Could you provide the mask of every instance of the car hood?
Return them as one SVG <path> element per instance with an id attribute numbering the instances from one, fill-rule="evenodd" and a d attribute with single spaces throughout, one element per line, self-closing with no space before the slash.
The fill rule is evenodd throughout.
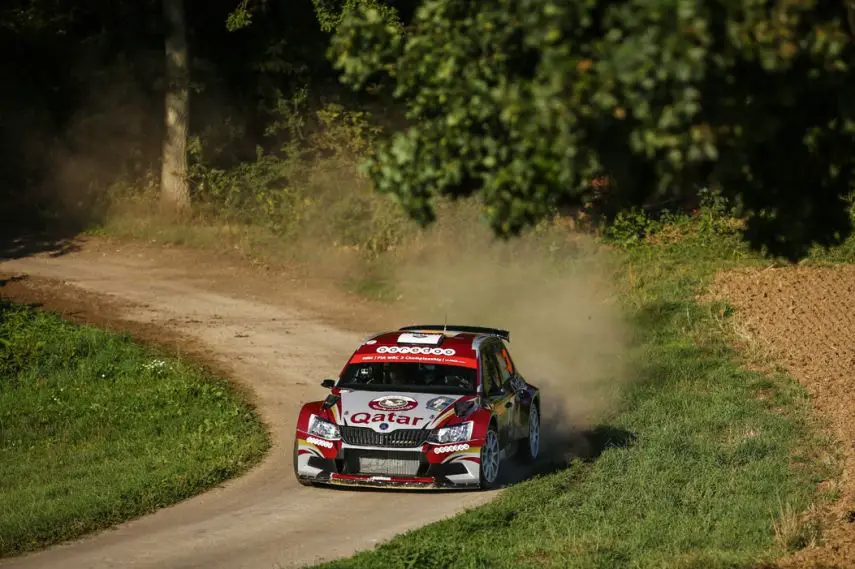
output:
<path id="1" fill-rule="evenodd" d="M 339 423 L 350 426 L 368 427 L 378 432 L 388 432 L 399 429 L 434 428 L 452 413 L 454 402 L 472 398 L 467 396 L 424 393 L 347 390 L 340 391 L 339 416 Z"/>

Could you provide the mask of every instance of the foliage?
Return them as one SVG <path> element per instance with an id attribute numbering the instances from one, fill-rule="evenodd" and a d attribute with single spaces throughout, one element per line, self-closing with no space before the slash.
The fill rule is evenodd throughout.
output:
<path id="1" fill-rule="evenodd" d="M 331 55 L 345 82 L 358 89 L 385 77 L 394 83 L 394 96 L 405 102 L 415 125 L 381 146 L 369 167 L 379 191 L 395 196 L 411 216 L 423 224 L 433 221 L 432 197 L 480 195 L 494 231 L 503 236 L 513 235 L 562 206 L 581 206 L 591 194 L 590 179 L 607 172 L 613 182 L 609 199 L 620 212 L 665 195 L 690 193 L 693 186 L 718 186 L 738 205 L 746 219 L 743 235 L 753 248 L 794 260 L 804 256 L 814 242 L 824 246 L 842 243 L 852 227 L 841 198 L 851 192 L 854 171 L 855 85 L 850 68 L 854 54 L 843 5 L 809 0 L 775 3 L 752 0 L 705 3 L 682 0 L 561 3 L 553 0 L 486 0 L 482 2 L 424 0 L 406 31 L 387 23 L 378 10 L 358 5 L 346 13 L 332 42 Z"/>
<path id="2" fill-rule="evenodd" d="M 311 0 L 314 5 L 321 28 L 326 31 L 333 31 L 339 26 L 345 14 L 355 9 L 375 11 L 383 21 L 393 26 L 398 27 L 402 25 L 399 17 L 398 10 L 383 0 Z"/>
<path id="3" fill-rule="evenodd" d="M 207 147 L 204 136 L 194 137 L 191 146 L 191 181 L 196 202 L 210 208 L 216 216 L 224 220 L 263 227 L 295 247 L 301 242 L 316 240 L 327 246 L 353 248 L 372 256 L 391 248 L 407 235 L 406 219 L 395 211 L 390 202 L 376 195 L 368 182 L 358 171 L 359 161 L 375 144 L 381 133 L 370 112 L 356 108 L 345 108 L 341 103 L 329 103 L 312 111 L 305 88 L 288 99 L 280 99 L 265 134 L 281 143 L 278 148 L 268 151 L 258 145 L 255 161 L 241 162 L 230 168 L 216 167 L 217 149 Z"/>
<path id="4" fill-rule="evenodd" d="M 223 380 L 215 379 L 195 365 L 137 346 L 127 338 L 88 327 L 72 325 L 44 312 L 0 302 L 0 504 L 0 556 L 16 554 L 109 526 L 192 496 L 240 473 L 259 460 L 269 443 L 263 426 L 246 401 Z"/>
<path id="5" fill-rule="evenodd" d="M 235 9 L 235 10 L 229 13 L 226 20 L 226 28 L 230 31 L 235 31 L 249 26 L 252 22 L 252 14 L 249 8 L 249 0 L 241 0 L 240 4 Z"/>
<path id="6" fill-rule="evenodd" d="M 639 246 L 652 239 L 666 238 L 672 240 L 680 239 L 690 234 L 697 234 L 705 238 L 714 239 L 718 237 L 735 235 L 742 223 L 737 214 L 736 209 L 720 191 L 715 191 L 705 188 L 698 190 L 699 207 L 690 212 L 661 209 L 651 212 L 638 208 L 618 212 L 611 220 L 602 224 L 601 231 L 607 241 L 626 247 Z"/>

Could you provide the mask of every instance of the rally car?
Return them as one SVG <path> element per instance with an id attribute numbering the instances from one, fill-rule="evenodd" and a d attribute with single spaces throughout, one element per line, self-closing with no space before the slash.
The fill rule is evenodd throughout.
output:
<path id="1" fill-rule="evenodd" d="M 337 380 L 327 379 L 320 384 L 332 391 L 324 400 L 304 404 L 298 418 L 293 460 L 295 475 L 303 485 L 322 484 L 417 488 L 491 488 L 498 485 L 501 461 L 512 456 L 533 463 L 540 452 L 540 391 L 525 380 L 513 362 L 507 346 L 509 331 L 475 326 L 420 325 L 379 334 L 364 340 L 346 363 Z"/>

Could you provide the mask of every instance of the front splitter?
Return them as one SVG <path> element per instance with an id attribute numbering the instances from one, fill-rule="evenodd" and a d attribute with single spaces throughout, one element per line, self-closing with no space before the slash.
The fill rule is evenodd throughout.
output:
<path id="1" fill-rule="evenodd" d="M 359 487 L 367 487 L 389 489 L 416 490 L 472 490 L 479 489 L 479 484 L 458 484 L 429 477 L 417 477 L 411 478 L 359 475 L 350 475 L 333 473 L 329 477 L 311 478 L 302 478 L 308 482 L 324 485 Z"/>

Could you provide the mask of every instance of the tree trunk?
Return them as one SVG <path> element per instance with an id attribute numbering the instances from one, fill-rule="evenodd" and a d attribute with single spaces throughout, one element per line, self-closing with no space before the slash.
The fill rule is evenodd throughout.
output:
<path id="1" fill-rule="evenodd" d="M 166 66 L 165 113 L 165 129 L 162 153 L 161 200 L 163 204 L 176 211 L 182 211 L 189 208 L 190 202 L 187 175 L 187 144 L 189 113 L 189 82 L 188 55 L 184 9 L 184 0 L 163 0 L 163 8 L 166 27 L 165 46 Z"/>

